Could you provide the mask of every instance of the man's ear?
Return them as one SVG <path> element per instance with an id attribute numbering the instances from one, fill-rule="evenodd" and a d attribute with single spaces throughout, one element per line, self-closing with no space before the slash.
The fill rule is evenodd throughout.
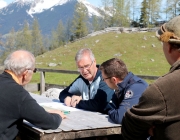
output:
<path id="1" fill-rule="evenodd" d="M 113 83 L 117 84 L 117 80 L 116 77 L 111 77 L 111 78 L 113 82 Z"/>
<path id="2" fill-rule="evenodd" d="M 29 70 L 25 70 L 22 74 L 22 82 L 25 81 L 28 71 Z"/>
<path id="3" fill-rule="evenodd" d="M 119 83 L 120 83 L 124 80 L 120 80 L 120 79 L 116 77 L 113 77 L 111 78 L 116 85 Z"/>
<path id="4" fill-rule="evenodd" d="M 96 59 L 94 59 L 95 64 L 96 63 Z"/>

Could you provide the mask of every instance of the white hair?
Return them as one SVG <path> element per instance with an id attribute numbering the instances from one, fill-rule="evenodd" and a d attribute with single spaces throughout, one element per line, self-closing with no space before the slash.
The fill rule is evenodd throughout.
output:
<path id="1" fill-rule="evenodd" d="M 16 75 L 20 75 L 27 69 L 33 69 L 35 66 L 35 59 L 34 55 L 30 52 L 25 50 L 17 50 L 19 51 L 15 51 L 8 55 L 4 62 L 4 66 L 5 70 L 9 70 L 16 74 Z M 14 55 L 15 52 L 21 52 L 22 55 Z"/>
<path id="2" fill-rule="evenodd" d="M 76 53 L 75 60 L 77 62 L 82 59 L 82 56 L 86 53 L 88 53 L 89 54 L 92 61 L 96 60 L 95 59 L 94 55 L 90 49 L 88 48 L 84 48 L 80 50 Z"/>

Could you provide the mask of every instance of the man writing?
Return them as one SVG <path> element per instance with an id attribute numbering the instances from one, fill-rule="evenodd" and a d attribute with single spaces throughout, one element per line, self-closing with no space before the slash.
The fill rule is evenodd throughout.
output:
<path id="1" fill-rule="evenodd" d="M 23 87 L 25 85 L 30 82 L 31 79 L 34 71 L 35 71 L 35 60 L 34 56 L 30 52 L 23 50 L 19 50 L 12 53 L 5 59 L 4 63 L 5 71 L 1 74 L 0 75 L 0 92 L 1 90 L 0 97 L 1 102 L 0 111 L 0 139 L 7 140 L 11 140 L 15 139 L 15 138 L 18 133 L 18 125 L 20 125 L 23 121 L 23 119 L 25 119 L 31 123 L 35 125 L 44 129 L 54 129 L 58 128 L 62 120 L 65 116 L 64 115 L 61 111 L 51 111 L 51 113 L 46 112 L 29 94 Z"/>
<path id="2" fill-rule="evenodd" d="M 122 134 L 125 140 L 132 140 L 136 139 L 138 140 L 142 140 L 147 138 L 150 133 L 151 139 L 156 140 L 179 140 L 180 118 L 180 110 L 179 112 L 180 104 L 180 73 L 180 16 L 177 16 L 161 26 L 160 30 L 158 30 L 156 35 L 163 44 L 162 48 L 167 61 L 171 66 L 170 71 L 166 74 L 158 79 L 146 89 L 139 101 L 139 103 L 126 112 L 125 116 L 122 122 Z"/>
<path id="3" fill-rule="evenodd" d="M 121 124 L 122 120 L 123 117 L 125 112 L 134 105 L 138 103 L 139 99 L 141 96 L 143 92 L 147 87 L 148 85 L 145 81 L 138 77 L 133 74 L 134 73 L 129 72 L 124 62 L 121 60 L 117 58 L 113 58 L 106 61 L 101 64 L 100 69 L 101 70 L 103 79 L 110 88 L 115 90 L 115 96 L 113 99 L 113 103 L 109 103 L 107 107 L 108 113 L 109 116 L 112 121 L 116 123 Z M 112 104 L 115 103 L 117 104 Z"/>
<path id="4" fill-rule="evenodd" d="M 59 97 L 60 101 L 65 103 L 68 106 L 70 106 L 82 109 L 93 111 L 104 112 L 104 110 L 106 106 L 110 101 L 114 92 L 113 90 L 108 87 L 104 81 L 102 81 L 101 71 L 99 69 L 98 71 L 98 66 L 96 66 L 96 61 L 93 54 L 91 50 L 86 48 L 78 51 L 75 57 L 76 64 L 81 75 L 77 77 L 74 82 L 60 93 Z"/>

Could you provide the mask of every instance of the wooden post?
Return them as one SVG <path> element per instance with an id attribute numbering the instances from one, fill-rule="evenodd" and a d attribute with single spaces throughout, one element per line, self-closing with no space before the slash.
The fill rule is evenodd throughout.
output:
<path id="1" fill-rule="evenodd" d="M 45 71 L 41 71 L 43 72 L 40 72 L 40 96 L 45 90 Z"/>

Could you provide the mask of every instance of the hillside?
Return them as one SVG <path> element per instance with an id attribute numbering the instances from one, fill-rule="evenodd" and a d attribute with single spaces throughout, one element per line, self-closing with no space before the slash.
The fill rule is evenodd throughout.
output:
<path id="1" fill-rule="evenodd" d="M 160 43 L 155 36 L 155 32 L 135 33 L 123 33 L 121 34 L 119 33 L 112 32 L 88 38 L 72 43 L 70 43 L 64 46 L 52 51 L 50 51 L 36 58 L 36 67 L 41 68 L 59 69 L 68 70 L 77 70 L 74 59 L 74 57 L 78 49 L 86 47 L 91 49 L 94 53 L 96 58 L 97 64 L 101 64 L 105 60 L 115 57 L 122 59 L 127 65 L 128 69 L 134 73 L 140 75 L 152 75 L 157 76 L 165 74 L 169 69 L 169 64 L 167 63 L 163 53 L 161 41 Z M 68 77 L 64 75 L 56 74 L 53 76 L 50 74 L 46 74 L 47 82 L 59 84 L 69 84 L 77 75 L 72 76 Z M 55 63 L 59 65 L 52 67 L 48 67 L 49 63 Z M 38 81 L 36 75 L 34 77 L 34 81 Z"/>

